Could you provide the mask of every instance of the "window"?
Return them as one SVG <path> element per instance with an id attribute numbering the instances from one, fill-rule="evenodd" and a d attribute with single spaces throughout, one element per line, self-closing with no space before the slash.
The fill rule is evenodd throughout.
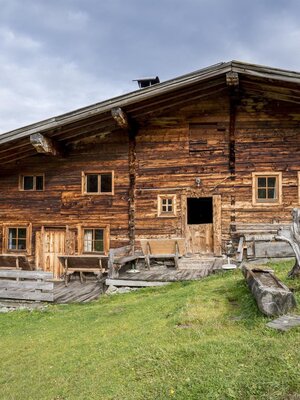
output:
<path id="1" fill-rule="evenodd" d="M 7 250 L 12 251 L 22 251 L 26 250 L 27 236 L 27 229 L 24 227 L 10 227 L 12 228 L 8 228 L 8 233 Z"/>
<path id="2" fill-rule="evenodd" d="M 20 190 L 29 191 L 43 191 L 44 189 L 44 175 L 21 175 L 20 178 Z"/>
<path id="3" fill-rule="evenodd" d="M 104 252 L 104 229 L 100 229 L 96 228 L 94 229 L 84 229 L 84 244 L 83 249 L 84 253 L 95 253 Z"/>
<path id="4" fill-rule="evenodd" d="M 281 204 L 282 198 L 281 200 L 282 194 L 281 195 L 282 188 L 282 173 L 267 173 L 253 173 L 253 204 Z"/>
<path id="5" fill-rule="evenodd" d="M 108 172 L 103 173 L 83 173 L 83 193 L 88 194 L 113 194 L 113 172 Z"/>
<path id="6" fill-rule="evenodd" d="M 169 217 L 176 216 L 176 195 L 158 195 L 158 216 L 161 217 Z"/>

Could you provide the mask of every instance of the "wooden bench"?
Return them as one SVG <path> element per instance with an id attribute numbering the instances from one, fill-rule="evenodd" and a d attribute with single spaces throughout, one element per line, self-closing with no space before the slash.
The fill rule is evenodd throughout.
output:
<path id="1" fill-rule="evenodd" d="M 142 249 L 145 259 L 147 268 L 150 269 L 151 265 L 151 260 L 156 259 L 172 259 L 174 262 L 175 268 L 178 269 L 178 259 L 184 255 L 186 251 L 185 250 L 185 240 L 182 238 L 176 238 L 172 239 L 141 239 L 140 241 Z"/>
<path id="2" fill-rule="evenodd" d="M 64 275 L 65 285 L 67 286 L 70 279 L 70 276 L 76 272 L 79 272 L 81 284 L 83 281 L 84 273 L 94 273 L 99 280 L 102 277 L 104 269 L 102 264 L 102 260 L 108 257 L 104 255 L 60 255 L 58 257 L 60 261 L 64 268 Z"/>
<path id="3" fill-rule="evenodd" d="M 0 269 L 4 269 L 6 270 L 10 269 L 12 270 L 17 269 L 28 270 L 32 270 L 32 269 L 25 255 L 19 255 L 3 254 L 1 255 L 0 256 Z"/>
<path id="4" fill-rule="evenodd" d="M 118 248 L 112 249 L 111 248 L 109 252 L 108 267 L 108 277 L 111 278 L 117 278 L 119 275 L 119 271 L 122 267 L 128 263 L 129 263 L 135 268 L 137 260 L 138 260 L 140 256 L 133 254 L 132 253 L 132 247 L 128 245 L 129 246 L 125 246 Z"/>

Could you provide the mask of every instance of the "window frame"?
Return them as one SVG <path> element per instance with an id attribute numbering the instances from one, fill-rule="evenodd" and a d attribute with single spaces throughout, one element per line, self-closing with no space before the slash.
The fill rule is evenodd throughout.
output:
<path id="1" fill-rule="evenodd" d="M 282 203 L 282 172 L 265 171 L 263 172 L 253 172 L 252 175 L 252 203 L 253 205 L 262 206 L 266 205 L 269 206 L 274 206 L 281 205 Z M 263 178 L 261 177 L 268 178 L 273 178 L 273 176 L 276 180 L 275 188 L 277 192 L 277 198 L 273 200 L 266 198 L 268 199 L 258 199 L 258 178 Z"/>
<path id="2" fill-rule="evenodd" d="M 79 225 L 78 228 L 78 254 L 95 255 L 108 255 L 110 243 L 110 226 L 108 225 L 101 225 L 93 223 L 91 224 L 83 225 Z M 84 251 L 84 231 L 87 230 L 97 230 L 95 229 L 103 230 L 103 251 L 101 252 L 96 251 L 94 252 L 88 252 Z"/>
<path id="3" fill-rule="evenodd" d="M 176 217 L 176 195 L 174 194 L 159 194 L 157 197 L 157 216 L 161 218 L 169 218 Z M 163 211 L 163 200 L 165 200 L 165 199 L 169 200 L 170 198 L 172 201 L 172 211 Z"/>
<path id="4" fill-rule="evenodd" d="M 43 173 L 38 173 L 32 174 L 28 173 L 30 174 L 20 174 L 19 177 L 19 189 L 20 191 L 29 192 L 41 192 L 45 191 L 45 174 Z M 33 189 L 25 189 L 24 186 L 24 177 L 33 177 Z M 41 190 L 37 190 L 36 187 L 36 178 L 39 177 L 43 177 L 43 189 Z"/>
<path id="5" fill-rule="evenodd" d="M 22 254 L 31 255 L 31 248 L 32 228 L 32 224 L 21 223 L 17 223 L 15 224 L 5 224 L 3 227 L 3 235 L 2 246 L 4 252 L 8 254 Z M 9 244 L 9 229 L 26 229 L 26 248 L 24 249 L 10 249 L 8 248 Z"/>
<path id="6" fill-rule="evenodd" d="M 82 194 L 85 195 L 102 195 L 100 196 L 107 195 L 114 195 L 114 173 L 113 169 L 108 171 L 82 171 Z M 101 191 L 101 175 L 109 175 L 107 174 L 111 174 L 112 184 L 112 191 L 110 192 L 103 192 L 99 191 L 95 192 L 87 192 L 87 176 L 90 175 L 98 175 L 98 189 L 100 188 Z"/>

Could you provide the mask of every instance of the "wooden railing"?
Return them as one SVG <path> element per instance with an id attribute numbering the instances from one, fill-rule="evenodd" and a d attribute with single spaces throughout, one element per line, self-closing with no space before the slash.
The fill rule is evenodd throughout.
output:
<path id="1" fill-rule="evenodd" d="M 11 270 L 0 269 L 0 299 L 8 299 L 38 301 L 46 301 L 50 302 L 54 301 L 54 297 L 53 293 L 54 283 L 49 281 L 54 278 L 52 273 L 40 271 L 32 271 L 16 270 L 9 269 Z"/>

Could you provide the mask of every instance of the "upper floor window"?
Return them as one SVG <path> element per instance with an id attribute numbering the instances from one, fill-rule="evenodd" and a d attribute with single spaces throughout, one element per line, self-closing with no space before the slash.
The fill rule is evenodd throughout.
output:
<path id="1" fill-rule="evenodd" d="M 92 172 L 90 173 L 83 173 L 83 193 L 90 194 L 113 194 L 113 172 L 94 173 Z"/>
<path id="2" fill-rule="evenodd" d="M 158 195 L 158 216 L 161 217 L 166 217 L 175 216 L 176 214 L 176 195 Z"/>
<path id="3" fill-rule="evenodd" d="M 282 173 L 268 173 L 262 172 L 264 173 L 253 173 L 253 204 L 281 204 L 282 198 Z"/>
<path id="4" fill-rule="evenodd" d="M 44 175 L 21 175 L 20 178 L 20 190 L 29 191 L 43 191 L 44 189 Z"/>

